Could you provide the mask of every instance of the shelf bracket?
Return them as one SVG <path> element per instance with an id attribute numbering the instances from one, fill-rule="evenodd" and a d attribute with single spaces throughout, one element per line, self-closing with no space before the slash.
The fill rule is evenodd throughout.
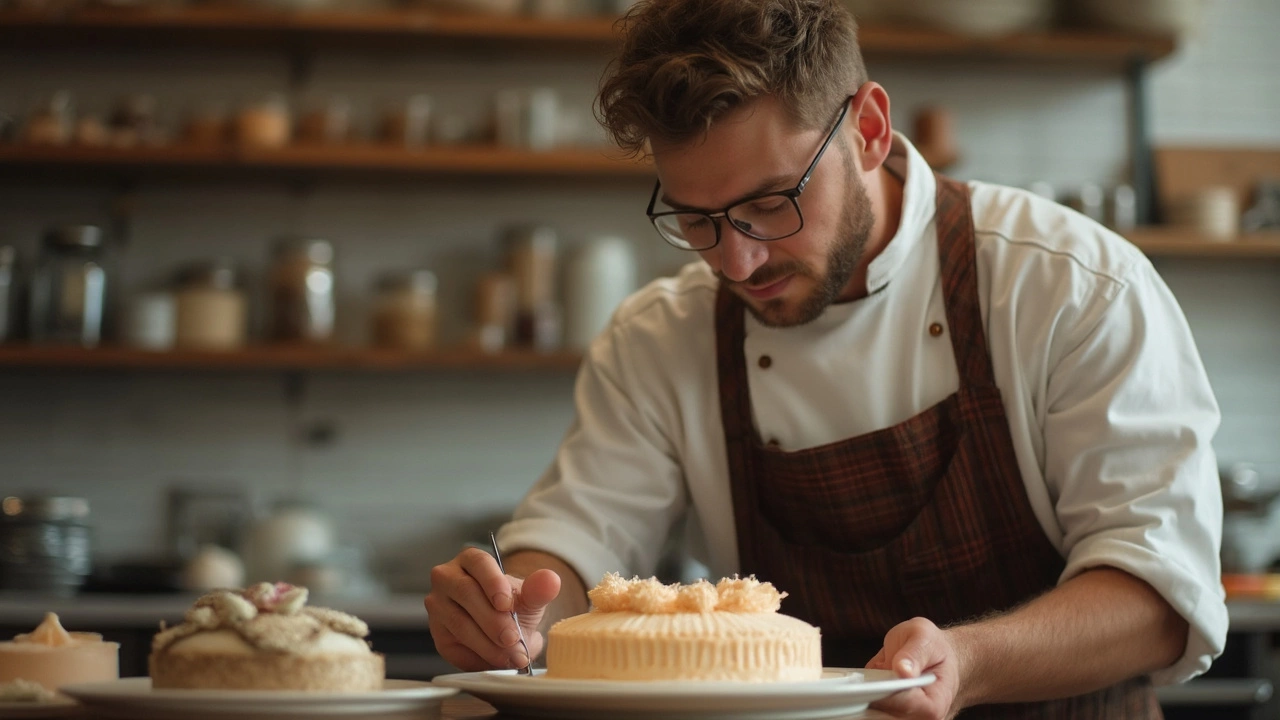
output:
<path id="1" fill-rule="evenodd" d="M 1148 76 L 1149 62 L 1144 56 L 1135 56 L 1128 61 L 1126 69 L 1126 81 L 1129 105 L 1129 142 L 1131 183 L 1135 191 L 1137 222 L 1140 227 L 1159 222 L 1159 205 L 1157 201 L 1157 190 L 1153 162 L 1150 118 Z"/>

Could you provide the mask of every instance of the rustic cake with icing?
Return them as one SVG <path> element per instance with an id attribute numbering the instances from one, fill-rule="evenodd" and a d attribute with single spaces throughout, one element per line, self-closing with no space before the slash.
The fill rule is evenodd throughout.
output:
<path id="1" fill-rule="evenodd" d="M 557 622 L 548 632 L 545 677 L 566 679 L 732 681 L 763 682 L 812 681 L 822 675 L 820 632 L 817 627 L 778 612 L 784 596 L 769 583 L 760 583 L 754 578 L 727 578 L 714 585 L 704 580 L 688 585 L 665 585 L 654 579 L 624 579 L 610 572 L 589 594 L 592 611 Z"/>
<path id="2" fill-rule="evenodd" d="M 182 624 L 162 630 L 155 636 L 149 662 L 152 686 L 158 689 L 225 689 L 351 692 L 380 690 L 383 684 L 385 668 L 383 655 L 373 653 L 366 640 L 368 625 L 353 616 L 331 609 L 306 606 L 308 589 L 281 584 L 262 583 L 246 589 L 213 591 L 199 598 L 186 613 Z"/>

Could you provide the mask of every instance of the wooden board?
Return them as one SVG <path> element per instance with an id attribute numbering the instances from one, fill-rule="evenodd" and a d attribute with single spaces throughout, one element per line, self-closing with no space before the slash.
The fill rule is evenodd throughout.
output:
<path id="1" fill-rule="evenodd" d="M 1241 209 L 1247 209 L 1253 205 L 1255 189 L 1258 182 L 1267 178 L 1280 183 L 1280 147 L 1247 147 L 1225 148 L 1168 146 L 1154 148 L 1158 200 L 1166 213 L 1177 203 L 1190 197 L 1203 188 L 1214 186 L 1227 186 L 1236 190 Z"/>

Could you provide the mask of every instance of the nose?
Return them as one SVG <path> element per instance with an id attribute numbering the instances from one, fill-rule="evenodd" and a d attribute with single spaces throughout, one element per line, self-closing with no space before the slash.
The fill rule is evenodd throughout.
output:
<path id="1" fill-rule="evenodd" d="M 755 270 L 764 265 L 768 258 L 767 244 L 746 235 L 736 228 L 733 223 L 722 220 L 720 224 L 721 237 L 719 243 L 714 247 L 701 253 L 703 258 L 710 266 L 712 270 L 720 273 L 733 282 L 742 282 L 749 278 Z"/>

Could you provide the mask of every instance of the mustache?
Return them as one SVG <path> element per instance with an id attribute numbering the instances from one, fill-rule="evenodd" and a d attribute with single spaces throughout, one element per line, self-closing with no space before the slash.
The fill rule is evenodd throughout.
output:
<path id="1" fill-rule="evenodd" d="M 720 282 L 727 286 L 742 286 L 761 287 L 769 285 L 793 274 L 804 274 L 805 268 L 798 263 L 789 262 L 772 266 L 764 266 L 758 269 L 744 281 L 738 282 L 730 280 L 719 270 L 715 273 Z"/>

